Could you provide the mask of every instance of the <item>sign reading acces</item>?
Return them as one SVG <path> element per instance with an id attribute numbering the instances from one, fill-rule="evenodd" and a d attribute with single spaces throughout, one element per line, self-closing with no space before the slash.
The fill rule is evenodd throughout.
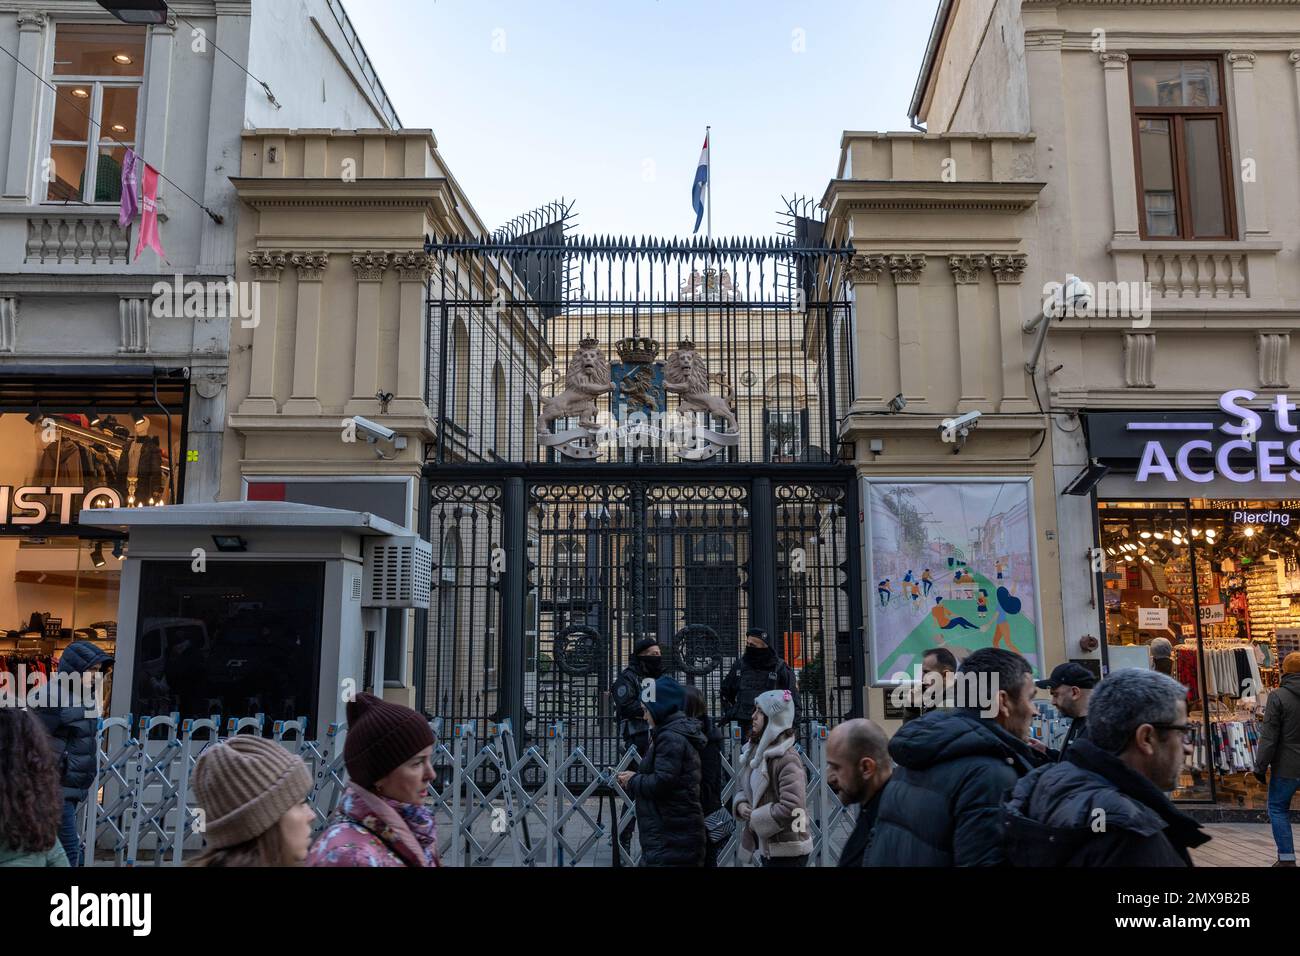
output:
<path id="1" fill-rule="evenodd" d="M 121 497 L 114 488 L 102 486 L 88 490 L 84 487 L 0 486 L 0 525 L 33 526 L 52 521 L 65 525 L 72 524 L 74 517 L 74 502 L 76 515 L 88 508 L 121 508 Z"/>
<path id="2" fill-rule="evenodd" d="M 1156 476 L 1172 483 L 1184 480 L 1196 483 L 1208 483 L 1220 476 L 1235 483 L 1260 482 L 1277 483 L 1300 482 L 1300 464 L 1300 426 L 1290 419 L 1299 406 L 1283 394 L 1277 396 L 1269 407 L 1277 433 L 1298 436 L 1293 440 L 1256 440 L 1265 419 L 1256 411 L 1242 404 L 1256 399 L 1256 393 L 1245 388 L 1223 393 L 1218 404 L 1230 420 L 1216 428 L 1212 421 L 1152 421 L 1130 422 L 1127 427 L 1129 432 L 1208 433 L 1222 432 L 1233 439 L 1216 443 L 1208 438 L 1194 438 L 1167 450 L 1160 438 L 1147 441 L 1141 455 L 1136 481 L 1145 482 Z M 1254 460 L 1254 467 L 1244 468 L 1233 464 L 1232 457 L 1249 454 Z M 1193 459 L 1214 462 L 1211 467 L 1193 465 Z"/>

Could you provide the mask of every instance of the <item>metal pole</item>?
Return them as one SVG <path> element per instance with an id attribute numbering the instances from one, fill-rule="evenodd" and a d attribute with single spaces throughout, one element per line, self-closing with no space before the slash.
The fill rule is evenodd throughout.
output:
<path id="1" fill-rule="evenodd" d="M 750 625 L 767 631 L 779 656 L 785 657 L 784 635 L 778 632 L 776 554 L 775 500 L 771 481 L 768 477 L 757 477 L 752 480 L 750 495 L 751 556 L 750 563 Z"/>
<path id="2" fill-rule="evenodd" d="M 849 613 L 849 640 L 852 661 L 851 718 L 866 717 L 865 698 L 867 672 L 865 603 L 863 599 L 861 513 L 862 505 L 858 479 L 854 477 L 847 482 L 844 505 L 846 525 L 846 583 Z"/>
<path id="3" fill-rule="evenodd" d="M 712 237 L 711 217 L 712 209 L 712 191 L 713 183 L 712 160 L 711 126 L 706 126 L 706 142 L 708 145 L 708 160 L 706 190 L 707 190 L 707 234 L 710 241 Z M 706 292 L 707 290 L 707 267 L 706 269 Z"/>
<path id="4" fill-rule="evenodd" d="M 525 688 L 525 621 L 527 542 L 527 517 L 526 490 L 522 477 L 512 477 L 505 480 L 503 499 L 503 543 L 506 554 L 506 564 L 503 576 L 502 638 L 501 647 L 501 698 L 499 713 L 517 729 L 526 747 L 524 692 Z"/>

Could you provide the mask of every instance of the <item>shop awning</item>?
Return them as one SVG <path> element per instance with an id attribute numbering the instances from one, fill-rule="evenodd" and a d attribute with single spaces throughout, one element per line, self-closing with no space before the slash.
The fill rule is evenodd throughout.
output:
<path id="1" fill-rule="evenodd" d="M 0 413 L 25 412 L 33 410 L 37 403 L 53 412 L 94 406 L 104 412 L 126 414 L 137 408 L 157 411 L 154 395 L 156 383 L 158 401 L 170 411 L 179 412 L 183 406 L 189 381 L 187 369 L 123 365 L 52 365 L 0 364 Z"/>

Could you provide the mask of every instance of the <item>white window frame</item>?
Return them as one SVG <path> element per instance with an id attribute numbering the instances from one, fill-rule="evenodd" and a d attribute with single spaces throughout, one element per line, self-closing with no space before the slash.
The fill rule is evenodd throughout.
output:
<path id="1" fill-rule="evenodd" d="M 98 161 L 104 88 L 134 88 L 138 90 L 135 123 L 136 136 L 132 142 L 121 141 L 139 154 L 144 132 L 145 81 L 148 75 L 149 31 L 145 33 L 145 49 L 141 75 L 137 77 L 56 75 L 54 58 L 59 27 L 85 25 L 78 21 L 59 21 L 54 23 L 48 46 L 48 58 L 44 71 L 44 81 L 56 88 L 72 85 L 87 86 L 91 92 L 85 112 L 89 113 L 87 132 L 85 178 L 80 199 L 76 201 L 48 199 L 50 183 L 41 174 L 43 162 L 37 164 L 37 205 L 63 206 L 72 204 L 110 208 L 119 204 L 113 201 L 95 202 L 85 196 L 95 197 L 97 191 Z M 58 103 L 58 93 L 44 86 L 44 100 L 48 103 L 48 115 L 42 117 L 40 157 L 51 159 L 54 146 L 77 146 L 81 143 L 54 140 L 54 121 Z"/>

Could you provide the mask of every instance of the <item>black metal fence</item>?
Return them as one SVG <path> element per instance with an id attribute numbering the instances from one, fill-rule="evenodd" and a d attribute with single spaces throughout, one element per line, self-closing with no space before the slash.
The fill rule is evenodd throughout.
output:
<path id="1" fill-rule="evenodd" d="M 610 688 L 642 635 L 659 639 L 669 673 L 702 689 L 714 715 L 721 711 L 721 683 L 741 652 L 747 627 L 764 627 L 799 676 L 804 724 L 859 712 L 863 675 L 856 491 L 837 438 L 851 393 L 850 305 L 839 290 L 846 250 L 794 245 L 793 241 L 690 243 L 578 239 L 551 228 L 531 238 L 431 243 L 429 403 L 437 410 L 438 438 L 426 470 L 429 534 L 435 550 L 435 590 L 421 656 L 424 709 L 455 724 L 512 718 L 522 743 L 559 719 L 596 765 L 615 764 L 623 751 Z"/>

